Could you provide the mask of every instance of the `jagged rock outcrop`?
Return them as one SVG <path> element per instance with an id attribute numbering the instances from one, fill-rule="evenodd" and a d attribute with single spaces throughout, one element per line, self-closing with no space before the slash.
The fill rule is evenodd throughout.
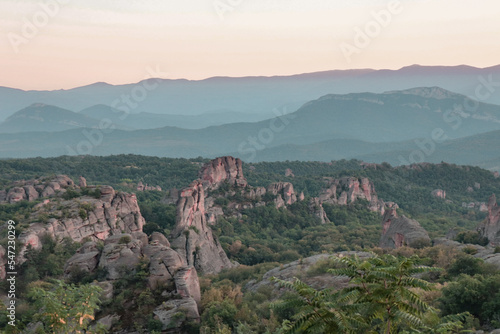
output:
<path id="1" fill-rule="evenodd" d="M 199 178 L 204 186 L 205 190 L 210 190 L 217 189 L 222 183 L 227 182 L 231 185 L 234 185 L 244 187 L 248 184 L 243 175 L 242 162 L 240 159 L 227 156 L 214 159 L 202 167 L 199 174 Z"/>
<path id="2" fill-rule="evenodd" d="M 285 205 L 290 205 L 297 202 L 297 196 L 294 190 L 292 183 L 286 182 L 279 182 L 277 183 L 273 183 L 268 186 L 267 192 L 272 194 L 277 195 L 280 200 L 277 203 L 276 207 L 278 208 Z"/>
<path id="3" fill-rule="evenodd" d="M 171 234 L 171 245 L 181 256 L 185 265 L 194 267 L 200 272 L 214 274 L 219 272 L 223 269 L 234 267 L 209 227 L 209 223 L 213 223 L 221 213 L 222 209 L 216 209 L 213 205 L 213 199 L 206 200 L 208 191 L 216 190 L 224 183 L 243 189 L 248 185 L 244 177 L 241 160 L 228 156 L 214 159 L 202 167 L 199 174 L 199 179 L 194 181 L 186 188 L 180 192 L 177 204 L 177 223 Z M 258 196 L 259 191 L 254 192 L 254 196 Z"/>
<path id="4" fill-rule="evenodd" d="M 101 197 L 97 199 L 93 197 L 84 196 L 69 200 L 61 200 L 48 202 L 39 207 L 30 217 L 30 221 L 41 221 L 41 217 L 49 215 L 56 218 L 50 218 L 45 221 L 30 224 L 28 228 L 22 232 L 18 239 L 24 244 L 20 252 L 21 258 L 24 253 L 24 249 L 29 245 L 38 250 L 41 246 L 40 238 L 44 235 L 48 235 L 57 240 L 68 237 L 75 241 L 79 242 L 86 238 L 93 240 L 104 240 L 110 236 L 115 234 L 141 232 L 145 222 L 142 216 L 134 194 L 116 193 L 112 187 L 104 186 L 101 189 Z"/>
<path id="5" fill-rule="evenodd" d="M 266 188 L 262 187 L 254 187 L 250 188 L 247 194 L 247 197 L 251 199 L 258 199 L 265 195 L 266 193 Z"/>
<path id="6" fill-rule="evenodd" d="M 148 287 L 153 290 L 163 290 L 162 295 L 168 299 L 156 308 L 154 313 L 164 324 L 164 328 L 173 328 L 180 327 L 186 321 L 199 321 L 200 317 L 198 309 L 201 302 L 200 286 L 196 269 L 192 266 L 185 266 L 182 258 L 176 251 L 169 247 L 169 242 L 166 237 L 158 233 L 154 233 L 149 237 L 140 231 L 130 234 L 120 234 L 111 236 L 104 241 L 104 247 L 99 248 L 96 242 L 86 242 L 66 263 L 64 272 L 67 277 L 79 272 L 94 272 L 99 268 L 105 272 L 107 281 L 96 283 L 103 287 L 110 286 L 112 290 L 107 293 L 112 295 L 113 281 L 120 278 L 126 273 L 133 273 L 141 261 L 149 262 L 148 267 L 149 276 L 147 279 Z"/>
<path id="7" fill-rule="evenodd" d="M 330 220 L 329 220 L 319 199 L 317 198 L 311 198 L 309 205 L 309 209 L 312 214 L 316 217 L 318 218 L 322 225 L 323 224 L 330 223 Z"/>
<path id="8" fill-rule="evenodd" d="M 345 205 L 352 203 L 360 199 L 370 202 L 368 208 L 372 211 L 376 211 L 383 214 L 384 210 L 384 202 L 378 199 L 373 182 L 366 178 L 344 177 L 343 178 L 331 180 L 328 183 L 326 188 L 320 193 L 319 198 L 320 202 L 323 203 Z"/>
<path id="9" fill-rule="evenodd" d="M 79 187 L 81 188 L 85 188 L 87 187 L 87 183 L 86 179 L 82 176 L 80 176 L 79 179 Z"/>
<path id="10" fill-rule="evenodd" d="M 446 191 L 445 191 L 441 189 L 436 189 L 432 191 L 431 194 L 434 198 L 435 197 L 443 199 L 446 199 Z"/>
<path id="11" fill-rule="evenodd" d="M 139 181 L 136 188 L 137 191 L 154 191 L 152 190 L 158 191 L 162 191 L 162 189 L 161 187 L 157 185 L 158 186 L 151 186 L 147 184 L 144 184 L 140 181 Z"/>
<path id="12" fill-rule="evenodd" d="M 0 191 L 0 203 L 6 202 L 10 204 L 25 200 L 30 201 L 34 201 L 41 197 L 50 197 L 56 195 L 56 193 L 64 193 L 68 187 L 74 186 L 74 183 L 72 179 L 65 175 L 59 175 L 51 179 L 49 178 L 14 182 L 12 188 L 10 188 L 8 192 L 4 190 Z"/>
<path id="13" fill-rule="evenodd" d="M 295 177 L 294 173 L 293 172 L 290 168 L 287 168 L 285 171 L 285 177 Z"/>
<path id="14" fill-rule="evenodd" d="M 481 236 L 487 238 L 492 245 L 500 245 L 500 206 L 498 206 L 495 194 L 494 194 L 489 198 L 488 205 L 488 215 L 485 221 L 479 225 L 478 230 Z"/>
<path id="15" fill-rule="evenodd" d="M 224 251 L 208 225 L 205 208 L 205 193 L 204 184 L 200 179 L 193 182 L 190 186 L 182 191 L 177 206 L 177 222 L 175 227 L 171 234 L 171 245 L 181 256 L 185 265 L 189 265 L 194 266 L 200 272 L 213 274 L 219 272 L 223 269 L 233 267 Z M 222 182 L 218 177 L 216 182 Z"/>
<path id="16" fill-rule="evenodd" d="M 430 239 L 427 232 L 416 220 L 410 219 L 405 216 L 398 216 L 395 208 L 387 208 L 383 218 L 383 229 L 379 247 L 386 248 L 398 248 L 404 246 L 410 246 L 410 247 L 426 245 L 430 245 Z"/>

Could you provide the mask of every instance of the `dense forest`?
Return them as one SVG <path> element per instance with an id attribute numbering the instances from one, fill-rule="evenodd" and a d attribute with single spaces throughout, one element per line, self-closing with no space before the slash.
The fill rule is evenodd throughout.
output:
<path id="1" fill-rule="evenodd" d="M 210 226 L 230 260 L 241 264 L 218 274 L 200 276 L 202 295 L 200 324 L 186 324 L 183 333 L 368 333 L 369 329 L 376 333 L 459 333 L 474 329 L 489 330 L 500 327 L 500 270 L 473 255 L 478 251 L 473 245 L 485 245 L 476 232 L 476 227 L 488 214 L 479 208 L 494 193 L 500 194 L 500 178 L 492 172 L 475 167 L 446 164 L 427 164 L 396 168 L 387 164 L 365 165 L 355 159 L 327 163 L 290 161 L 243 164 L 243 171 L 250 186 L 265 186 L 278 181 L 291 182 L 297 193 L 303 192 L 305 199 L 282 209 L 272 205 L 274 198 L 267 194 L 266 205 L 243 208 L 236 213 L 233 204 L 247 201 L 229 187 L 217 190 L 216 203 L 226 213 Z M 0 160 L 0 189 L 9 189 L 14 181 L 64 174 L 76 181 L 83 175 L 91 185 L 110 185 L 118 191 L 135 192 L 145 223 L 143 231 L 149 235 L 157 231 L 168 237 L 176 223 L 176 205 L 168 200 L 172 190 L 184 188 L 197 178 L 205 159 L 175 159 L 128 155 L 104 157 L 71 157 Z M 400 213 L 419 221 L 433 239 L 448 236 L 468 246 L 459 248 L 431 244 L 415 248 L 404 247 L 394 250 L 378 248 L 382 229 L 380 214 L 369 210 L 363 200 L 343 206 L 332 204 L 322 205 L 330 223 L 321 224 L 310 210 L 309 200 L 320 193 L 328 180 L 344 176 L 366 177 L 372 180 L 380 200 L 397 202 Z M 64 264 L 82 244 L 71 241 L 46 239 L 41 250 L 29 249 L 25 256 L 28 260 L 19 267 L 18 286 L 19 303 L 17 328 L 9 327 L 6 309 L 0 315 L 0 326 L 8 333 L 18 333 L 32 321 L 44 321 L 31 305 L 48 308 L 43 302 L 47 292 L 70 291 L 78 301 L 80 290 L 106 276 L 103 272 L 88 273 L 74 272 L 68 280 L 61 282 Z M 127 273 L 115 282 L 114 300 L 96 303 L 89 312 L 125 315 L 130 321 L 122 325 L 142 333 L 160 333 L 161 325 L 151 315 L 151 306 L 164 298 L 146 287 L 147 268 L 142 262 L 134 272 Z M 369 252 L 369 258 L 340 261 L 326 257 L 315 263 L 293 280 L 257 285 L 268 271 L 295 261 L 300 266 L 303 259 L 316 255 L 337 253 L 346 251 Z M 0 220 L 14 219 L 20 222 L 17 234 L 29 223 L 30 214 L 41 201 L 22 201 L 15 204 L 0 204 Z M 353 284 L 363 282 L 380 293 L 374 297 L 369 289 L 320 289 L 309 285 L 316 277 L 349 277 Z M 401 266 L 401 277 L 406 277 L 407 285 L 394 281 L 391 292 L 380 287 L 398 275 L 391 268 Z M 163 190 L 137 191 L 138 182 L 159 187 Z M 399 310 L 387 314 L 372 307 L 386 301 L 385 309 Z M 446 198 L 432 196 L 435 189 L 446 190 Z M 5 245 L 7 229 L 1 229 L 1 244 Z M 356 277 L 360 270 L 366 271 L 366 276 Z M 66 198 L 79 195 L 66 191 Z M 51 284 L 64 290 L 49 290 Z M 2 291 L 9 287 L 2 281 Z M 418 281 L 411 278 L 418 272 Z M 92 332 L 104 332 L 95 327 Z M 65 310 L 63 302 L 58 310 Z"/>

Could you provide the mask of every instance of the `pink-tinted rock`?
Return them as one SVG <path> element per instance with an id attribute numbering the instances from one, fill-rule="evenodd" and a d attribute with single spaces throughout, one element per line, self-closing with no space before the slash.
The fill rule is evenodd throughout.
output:
<path id="1" fill-rule="evenodd" d="M 222 183 L 227 182 L 231 185 L 246 187 L 247 182 L 243 175 L 242 165 L 242 161 L 229 156 L 217 158 L 204 165 L 200 171 L 200 178 L 205 189 L 217 189 Z"/>
<path id="2" fill-rule="evenodd" d="M 80 176 L 79 181 L 79 187 L 81 188 L 85 188 L 87 187 L 87 183 L 86 179 L 82 176 Z"/>
<path id="3" fill-rule="evenodd" d="M 273 183 L 267 187 L 267 192 L 274 195 L 278 195 L 276 204 L 277 203 L 276 207 L 278 208 L 282 206 L 282 201 L 286 205 L 291 205 L 297 201 L 297 197 L 292 184 L 289 182 L 279 182 L 277 183 Z"/>
<path id="4" fill-rule="evenodd" d="M 18 187 L 13 187 L 15 188 L 11 188 L 7 194 L 7 202 L 12 203 L 10 204 L 15 203 L 23 200 L 27 200 L 26 192 L 25 192 L 24 188 Z"/>
<path id="5" fill-rule="evenodd" d="M 488 215 L 485 221 L 484 221 L 479 225 L 478 230 L 481 236 L 485 237 L 489 240 L 491 245 L 500 245 L 500 207 L 497 203 L 496 197 L 493 193 L 489 199 L 488 204 Z"/>
<path id="6" fill-rule="evenodd" d="M 413 246 L 430 245 L 430 239 L 427 233 L 416 220 L 410 219 L 403 215 L 404 216 L 399 217 L 396 211 L 396 208 L 387 208 L 383 218 L 382 227 L 382 234 L 380 242 L 380 247 L 385 248 L 397 248 L 405 246 Z"/>
<path id="7" fill-rule="evenodd" d="M 431 194 L 432 196 L 443 199 L 446 199 L 446 191 L 445 191 L 441 189 L 436 189 L 431 192 Z"/>
<path id="8" fill-rule="evenodd" d="M 193 266 L 200 272 L 207 274 L 214 274 L 219 272 L 223 269 L 233 267 L 224 251 L 208 225 L 205 209 L 205 192 L 203 180 L 196 180 L 188 187 L 181 191 L 179 200 L 177 204 L 177 222 L 170 239 L 171 245 L 181 256 L 186 265 Z"/>

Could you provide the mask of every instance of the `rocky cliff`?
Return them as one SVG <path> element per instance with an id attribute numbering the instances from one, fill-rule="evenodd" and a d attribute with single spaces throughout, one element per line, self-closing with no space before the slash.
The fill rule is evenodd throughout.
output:
<path id="1" fill-rule="evenodd" d="M 201 169 L 199 174 L 199 178 L 204 186 L 205 190 L 217 189 L 222 183 L 226 182 L 232 185 L 242 186 L 243 187 L 247 185 L 247 182 L 243 175 L 242 164 L 242 160 L 228 156 L 217 158 L 204 165 Z"/>
<path id="2" fill-rule="evenodd" d="M 224 157 L 215 159 L 203 166 L 200 172 L 200 177 L 180 192 L 177 204 L 177 223 L 171 234 L 171 245 L 181 256 L 185 265 L 192 265 L 199 271 L 206 274 L 215 274 L 226 268 L 230 268 L 234 266 L 228 258 L 208 224 L 208 218 L 212 219 L 218 210 L 206 210 L 207 191 L 217 189 L 224 183 L 241 188 L 246 187 L 247 182 L 243 175 L 241 160 L 230 157 Z M 209 200 L 210 204 L 213 204 L 213 200 Z"/>
<path id="3" fill-rule="evenodd" d="M 201 301 L 200 287 L 196 269 L 192 266 L 186 266 L 181 256 L 169 246 L 169 241 L 161 234 L 155 232 L 149 237 L 140 231 L 129 234 L 119 234 L 111 236 L 104 241 L 104 247 L 99 247 L 97 242 L 91 241 L 84 244 L 66 263 L 64 270 L 67 277 L 83 272 L 92 273 L 99 269 L 106 273 L 105 281 L 98 282 L 99 286 L 108 287 L 108 294 L 113 297 L 113 281 L 136 271 L 138 264 L 142 262 L 147 264 L 149 275 L 147 279 L 148 287 L 164 296 L 166 300 L 154 310 L 154 314 L 164 325 L 163 329 L 181 327 L 183 321 L 194 321 L 198 322 L 200 318 L 198 309 Z M 175 317 L 180 311 L 185 318 Z"/>
<path id="4" fill-rule="evenodd" d="M 398 216 L 395 207 L 388 207 L 383 218 L 383 229 L 379 247 L 386 248 L 398 248 L 404 246 L 408 246 L 412 247 L 426 245 L 430 245 L 430 239 L 427 232 L 416 220 L 410 219 L 405 216 Z"/>
<path id="5" fill-rule="evenodd" d="M 36 249 L 41 248 L 40 239 L 42 235 L 48 235 L 57 240 L 68 237 L 75 241 L 79 242 L 86 238 L 92 240 L 104 240 L 110 236 L 115 234 L 141 232 L 145 222 L 142 216 L 134 194 L 122 193 L 116 193 L 112 187 L 104 186 L 99 188 L 100 194 L 99 198 L 85 195 L 67 200 L 60 198 L 45 201 L 36 206 L 35 211 L 31 214 L 30 221 L 34 221 L 20 234 L 19 239 L 25 247 L 29 245 Z"/>
<path id="6" fill-rule="evenodd" d="M 179 200 L 177 204 L 177 222 L 175 227 L 171 234 L 171 242 L 172 246 L 181 256 L 185 265 L 191 265 L 201 272 L 211 274 L 220 272 L 223 268 L 229 268 L 233 266 L 216 238 L 208 225 L 205 208 L 205 191 L 201 181 L 195 181 L 187 188 L 181 191 Z"/>
<path id="7" fill-rule="evenodd" d="M 497 203 L 496 196 L 493 194 L 489 199 L 487 208 L 488 210 L 488 215 L 485 221 L 480 224 L 478 228 L 479 233 L 482 237 L 486 237 L 492 245 L 500 245 L 500 207 Z"/>
<path id="8" fill-rule="evenodd" d="M 379 212 L 383 215 L 385 208 L 384 202 L 378 199 L 373 182 L 366 178 L 344 177 L 339 179 L 329 180 L 325 189 L 321 193 L 318 198 L 321 203 L 344 205 L 355 202 L 360 199 L 368 201 L 368 207 L 370 210 Z"/>
<path id="9" fill-rule="evenodd" d="M 65 175 L 59 175 L 53 178 L 45 178 L 39 179 L 18 181 L 13 183 L 9 190 L 0 190 L 0 203 L 8 203 L 12 204 L 23 200 L 34 201 L 42 197 L 52 197 L 65 192 L 67 188 L 75 185 L 72 179 Z"/>

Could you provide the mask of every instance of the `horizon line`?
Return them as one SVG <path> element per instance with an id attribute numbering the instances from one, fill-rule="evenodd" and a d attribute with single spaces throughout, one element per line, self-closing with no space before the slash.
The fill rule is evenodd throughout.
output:
<path id="1" fill-rule="evenodd" d="M 241 79 L 272 78 L 291 77 L 309 75 L 332 72 L 368 71 L 398 71 L 409 68 L 425 67 L 426 68 L 454 68 L 463 67 L 480 70 L 488 69 L 500 66 L 500 62 L 499 64 L 483 67 L 478 67 L 466 64 L 452 65 L 429 65 L 413 64 L 394 69 L 386 68 L 362 68 L 340 69 L 333 69 L 318 71 L 298 73 L 288 74 L 262 75 L 230 76 L 226 76 L 222 75 L 212 76 L 201 79 L 173 78 L 162 78 L 154 77 L 143 79 L 137 82 L 119 83 L 111 83 L 102 81 L 98 81 L 83 85 L 69 88 L 51 89 L 25 89 L 14 87 L 4 86 L 0 86 L 0 88 L 4 88 L 22 91 L 25 92 L 41 92 L 64 91 L 68 91 L 81 88 L 89 87 L 95 85 L 122 86 L 132 85 L 140 83 L 144 81 L 153 79 L 165 81 L 178 81 L 199 82 L 216 79 Z"/>

